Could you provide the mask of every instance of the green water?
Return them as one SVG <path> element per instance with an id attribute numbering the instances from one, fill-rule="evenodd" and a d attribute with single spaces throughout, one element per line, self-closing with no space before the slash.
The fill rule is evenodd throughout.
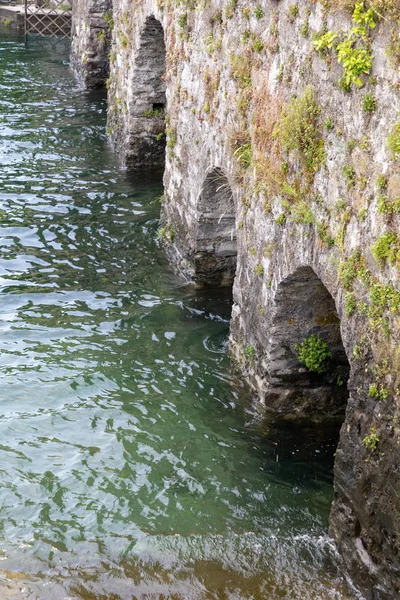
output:
<path id="1" fill-rule="evenodd" d="M 347 598 L 331 564 L 331 545 L 326 532 L 332 492 L 332 461 L 338 434 L 336 429 L 280 425 L 262 416 L 226 357 L 231 299 L 226 293 L 200 293 L 184 287 L 170 269 L 157 242 L 159 204 L 153 200 L 163 192 L 159 173 L 130 177 L 119 166 L 105 139 L 106 97 L 81 90 L 69 69 L 67 48 L 35 43 L 26 51 L 20 38 L 2 29 L 0 39 L 0 597 L 49 599 L 212 598 L 336 598 Z"/>

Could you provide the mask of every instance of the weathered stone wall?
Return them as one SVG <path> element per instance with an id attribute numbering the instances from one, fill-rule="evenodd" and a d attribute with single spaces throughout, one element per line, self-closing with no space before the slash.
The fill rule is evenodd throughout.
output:
<path id="1" fill-rule="evenodd" d="M 111 33 L 113 28 L 112 11 L 112 0 L 80 0 L 72 3 L 72 25 L 71 66 L 87 88 L 104 87 L 109 74 L 109 54 L 111 38 Z"/>
<path id="2" fill-rule="evenodd" d="M 357 14 L 338 7 L 339 2 L 268 0 L 247 4 L 240 0 L 208 0 L 200 3 L 115 0 L 109 87 L 109 131 L 114 147 L 128 166 L 161 165 L 163 148 L 161 115 L 152 113 L 153 104 L 162 104 L 165 82 L 166 120 L 165 198 L 160 232 L 172 261 L 187 279 L 202 284 L 229 284 L 234 274 L 231 349 L 242 370 L 267 407 L 287 414 L 315 416 L 343 413 L 349 367 L 348 389 L 350 393 L 336 457 L 335 494 L 330 527 L 349 575 L 369 599 L 390 599 L 400 594 L 400 530 L 399 321 L 400 307 L 399 280 L 400 142 L 393 133 L 399 118 L 399 76 L 396 59 L 400 44 L 388 11 L 381 20 L 361 3 Z M 313 333 L 327 341 L 332 354 L 324 374 L 311 374 L 298 360 L 296 346 Z M 165 75 L 160 77 L 161 54 L 150 51 L 149 20 L 159 41 L 162 30 L 166 54 Z M 340 50 L 359 67 L 359 74 L 347 68 L 348 82 L 338 61 Z M 396 2 L 387 0 L 386 6 L 396 11 Z"/>
<path id="3" fill-rule="evenodd" d="M 164 38 L 163 18 L 158 8 L 124 1 L 115 6 L 115 23 L 110 66 L 108 131 L 114 148 L 129 168 L 136 169 L 147 167 L 164 167 L 165 159 L 165 125 L 166 83 L 165 79 L 166 67 L 166 54 Z"/>

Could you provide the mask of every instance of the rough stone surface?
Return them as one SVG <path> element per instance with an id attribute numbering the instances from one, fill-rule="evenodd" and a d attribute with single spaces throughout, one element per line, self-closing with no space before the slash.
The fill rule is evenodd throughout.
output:
<path id="1" fill-rule="evenodd" d="M 156 103 L 162 104 L 165 82 L 166 116 L 165 195 L 161 228 L 168 254 L 184 277 L 197 285 L 229 283 L 235 274 L 230 342 L 235 359 L 266 406 L 287 414 L 315 416 L 343 412 L 346 393 L 338 382 L 348 376 L 348 399 L 335 463 L 335 495 L 329 527 L 338 547 L 344 568 L 368 600 L 388 600 L 400 595 L 400 428 L 399 423 L 400 335 L 399 258 L 393 247 L 390 256 L 380 259 L 372 248 L 381 234 L 399 232 L 398 199 L 400 168 L 389 149 L 386 139 L 399 116 L 399 74 L 386 56 L 392 24 L 384 19 L 368 32 L 373 58 L 371 74 L 362 75 L 365 85 L 345 91 L 338 85 L 344 71 L 333 48 L 322 54 L 313 50 L 312 35 L 327 31 L 339 31 L 343 39 L 354 25 L 350 12 L 309 0 L 301 0 L 294 9 L 293 0 L 262 0 L 258 5 L 226 0 L 173 4 L 168 2 L 115 0 L 109 99 L 109 128 L 115 149 L 129 167 L 162 164 L 162 119 L 142 117 Z M 313 333 L 327 340 L 332 350 L 332 363 L 324 376 L 311 375 L 298 361 L 295 345 Z M 293 95 L 300 99 L 311 89 L 318 107 L 296 141 L 295 133 L 284 140 L 281 122 Z M 319 133 L 313 142 L 322 151 L 312 165 L 304 140 L 311 130 Z M 363 110 L 366 95 L 375 99 L 374 111 Z M 165 74 L 161 55 L 165 48 Z M 151 44 L 157 38 L 157 51 Z"/>
<path id="2" fill-rule="evenodd" d="M 166 53 L 164 41 L 164 31 L 158 12 L 155 17 L 152 10 L 138 11 L 127 2 L 116 6 L 114 34 L 114 42 L 111 53 L 112 59 L 110 77 L 110 96 L 108 126 L 111 140 L 116 152 L 120 154 L 126 166 L 132 169 L 140 169 L 148 167 L 164 167 L 165 159 L 165 118 L 164 111 L 166 103 Z"/>
<path id="3" fill-rule="evenodd" d="M 109 74 L 109 55 L 112 27 L 112 0 L 80 0 L 74 2 L 72 7 L 71 60 L 71 66 L 87 88 L 104 87 Z"/>
<path id="4" fill-rule="evenodd" d="M 187 255 L 193 266 L 193 280 L 200 285 L 222 286 L 227 285 L 232 286 L 236 270 L 237 245 L 236 238 L 235 208 L 231 189 L 227 180 L 222 171 L 217 168 L 207 174 L 201 190 L 197 206 L 197 216 L 194 224 L 195 230 L 192 237 L 194 243 L 193 247 L 187 249 Z"/>

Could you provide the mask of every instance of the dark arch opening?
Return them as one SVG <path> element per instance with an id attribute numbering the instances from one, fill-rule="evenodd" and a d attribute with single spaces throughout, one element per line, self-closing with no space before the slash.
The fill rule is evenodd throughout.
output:
<path id="1" fill-rule="evenodd" d="M 301 267 L 279 284 L 274 303 L 269 341 L 269 379 L 272 385 L 281 389 L 281 399 L 286 396 L 286 410 L 321 418 L 343 416 L 348 398 L 347 382 L 349 377 L 350 367 L 341 338 L 340 323 L 334 300 L 320 279 L 311 267 Z M 309 368 L 299 360 L 299 346 L 311 337 L 315 336 L 326 343 L 330 356 L 325 360 L 323 370 L 318 372 Z"/>
<path id="2" fill-rule="evenodd" d="M 164 77 L 166 69 L 166 54 L 163 25 L 151 14 L 146 20 L 140 35 L 140 42 L 137 50 L 132 81 L 132 104 L 130 112 L 129 145 L 127 156 L 127 166 L 132 168 L 155 167 L 163 168 L 165 163 L 165 125 L 166 87 Z"/>
<path id="3" fill-rule="evenodd" d="M 198 200 L 194 263 L 195 281 L 199 284 L 219 287 L 224 286 L 231 287 L 236 273 L 237 247 L 235 208 L 232 191 L 227 178 L 220 168 L 215 168 L 207 174 Z"/>

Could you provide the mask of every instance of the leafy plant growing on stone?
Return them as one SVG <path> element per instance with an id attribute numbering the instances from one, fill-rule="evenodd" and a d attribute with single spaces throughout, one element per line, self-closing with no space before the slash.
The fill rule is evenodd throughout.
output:
<path id="1" fill-rule="evenodd" d="M 296 344 L 295 349 L 297 353 L 299 361 L 307 367 L 309 371 L 315 372 L 319 374 L 323 373 L 325 371 L 328 360 L 331 356 L 327 342 L 314 334 L 313 334 L 307 338 L 300 344 Z"/>
<path id="2" fill-rule="evenodd" d="M 299 9 L 297 4 L 293 4 L 289 6 L 288 16 L 290 21 L 293 22 L 293 20 L 297 17 L 299 13 Z"/>
<path id="3" fill-rule="evenodd" d="M 251 143 L 247 142 L 241 146 L 235 151 L 235 155 L 240 165 L 243 169 L 247 169 L 250 166 L 252 158 L 252 152 Z"/>
<path id="4" fill-rule="evenodd" d="M 256 39 L 255 37 L 253 44 L 253 48 L 255 52 L 262 52 L 264 48 L 264 44 L 261 38 L 257 37 Z"/>
<path id="5" fill-rule="evenodd" d="M 354 187 L 356 182 L 356 175 L 354 167 L 351 165 L 344 165 L 342 168 L 343 173 L 347 180 L 348 187 Z"/>
<path id="6" fill-rule="evenodd" d="M 244 353 L 246 357 L 251 358 L 253 358 L 255 355 L 255 349 L 253 345 L 249 344 L 247 344 L 244 349 Z"/>
<path id="7" fill-rule="evenodd" d="M 344 70 L 343 81 L 343 87 L 349 89 L 352 83 L 360 88 L 364 83 L 360 76 L 363 74 L 368 74 L 372 66 L 372 53 L 367 43 L 368 39 L 368 30 L 375 27 L 374 13 L 372 9 L 365 9 L 364 0 L 359 0 L 355 5 L 353 16 L 354 27 L 352 27 L 346 39 L 337 46 L 338 58 L 338 62 L 343 65 Z"/>
<path id="8" fill-rule="evenodd" d="M 364 112 L 372 112 L 376 110 L 377 106 L 377 101 L 374 95 L 372 94 L 366 94 L 363 99 L 363 108 Z"/>
<path id="9" fill-rule="evenodd" d="M 342 81 L 342 86 L 345 90 L 349 90 L 352 83 L 353 83 L 358 87 L 362 87 L 364 83 L 360 76 L 363 74 L 368 74 L 372 66 L 372 54 L 370 50 L 364 47 L 360 48 L 354 47 L 354 40 L 350 37 L 338 45 L 337 49 L 338 53 L 338 62 L 342 64 L 344 69 L 344 75 Z"/>
<path id="10" fill-rule="evenodd" d="M 294 151 L 304 165 L 305 169 L 308 173 L 314 174 L 325 159 L 325 152 L 323 139 L 321 134 L 319 121 L 320 109 L 316 101 L 315 94 L 312 86 L 308 86 L 301 97 L 297 98 L 292 98 L 287 106 L 283 109 L 281 118 L 274 128 L 274 136 L 278 138 L 285 150 L 290 153 Z"/>
<path id="11" fill-rule="evenodd" d="M 400 119 L 392 128 L 388 138 L 388 146 L 392 153 L 393 158 L 400 159 Z"/>
<path id="12" fill-rule="evenodd" d="M 169 224 L 168 224 L 164 227 L 160 227 L 157 232 L 157 238 L 160 242 L 165 241 L 170 242 L 170 243 L 174 240 L 175 232 L 174 228 Z"/>
<path id="13" fill-rule="evenodd" d="M 255 267 L 255 269 L 254 269 L 257 276 L 262 277 L 263 277 L 264 273 L 264 268 L 262 264 L 260 263 L 258 263 Z"/>
<path id="14" fill-rule="evenodd" d="M 160 118 L 164 116 L 165 112 L 163 108 L 152 108 L 154 109 L 149 109 L 143 112 L 141 116 L 148 118 Z"/>
<path id="15" fill-rule="evenodd" d="M 393 232 L 386 232 L 381 235 L 371 247 L 371 251 L 376 261 L 383 265 L 387 260 L 393 265 L 397 262 L 400 252 L 400 244 L 396 234 Z"/>
<path id="16" fill-rule="evenodd" d="M 264 12 L 261 6 L 258 4 L 255 9 L 254 11 L 254 15 L 257 19 L 261 19 L 264 15 Z"/>
<path id="17" fill-rule="evenodd" d="M 372 451 L 372 452 L 376 450 L 379 441 L 379 437 L 378 437 L 376 428 L 375 427 L 371 427 L 369 434 L 363 438 L 362 443 L 365 447 Z"/>
<path id="18" fill-rule="evenodd" d="M 114 27 L 114 21 L 112 15 L 108 12 L 106 12 L 103 16 L 104 21 L 106 21 L 108 29 L 108 31 L 112 31 Z"/>
<path id="19" fill-rule="evenodd" d="M 332 131 L 334 128 L 334 123 L 332 118 L 330 117 L 328 117 L 323 123 L 325 127 L 328 131 Z"/>
<path id="20" fill-rule="evenodd" d="M 364 82 L 361 76 L 371 72 L 373 56 L 370 48 L 369 31 L 376 26 L 373 9 L 365 7 L 364 0 L 359 0 L 354 4 L 353 21 L 354 25 L 344 38 L 340 32 L 334 31 L 324 31 L 313 38 L 313 48 L 323 56 L 326 56 L 330 50 L 334 50 L 337 55 L 337 60 L 343 67 L 343 75 L 338 84 L 346 91 L 350 91 L 351 85 L 354 84 L 358 87 L 362 87 Z"/>
<path id="21" fill-rule="evenodd" d="M 314 34 L 312 44 L 314 49 L 322 55 L 326 55 L 329 50 L 336 48 L 338 41 L 338 34 L 334 31 L 330 31 L 320 34 Z"/>
<path id="22" fill-rule="evenodd" d="M 183 28 L 186 26 L 188 17 L 187 13 L 184 13 L 178 16 L 180 17 L 177 18 L 177 22 L 179 26 L 179 27 Z"/>
<path id="23" fill-rule="evenodd" d="M 376 383 L 372 383 L 369 387 L 369 389 L 368 393 L 371 398 L 383 400 L 389 396 L 389 390 L 383 386 Z"/>
<path id="24" fill-rule="evenodd" d="M 275 220 L 276 223 L 280 225 L 284 225 L 286 222 L 286 217 L 285 213 L 281 213 Z"/>

